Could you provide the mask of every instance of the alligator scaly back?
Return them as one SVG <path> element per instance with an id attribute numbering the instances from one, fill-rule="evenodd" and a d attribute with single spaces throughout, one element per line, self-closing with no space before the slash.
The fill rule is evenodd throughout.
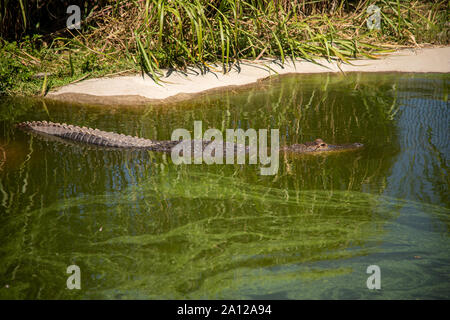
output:
<path id="1" fill-rule="evenodd" d="M 32 122 L 23 122 L 16 125 L 19 128 L 45 135 L 53 136 L 68 140 L 90 144 L 106 147 L 117 148 L 135 148 L 156 149 L 160 150 L 165 149 L 160 141 L 154 141 L 147 139 L 120 134 L 112 132 L 100 131 L 102 130 L 71 125 L 42 121 L 34 121 Z"/>

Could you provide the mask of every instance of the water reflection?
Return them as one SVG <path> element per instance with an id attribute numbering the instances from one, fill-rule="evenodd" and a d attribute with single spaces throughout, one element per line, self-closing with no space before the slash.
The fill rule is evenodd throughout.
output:
<path id="1" fill-rule="evenodd" d="M 367 263 L 380 263 L 389 270 L 408 269 L 397 260 L 418 252 L 428 252 L 427 262 L 432 266 L 448 261 L 448 243 L 438 239 L 449 231 L 436 228 L 430 234 L 418 223 L 412 233 L 410 220 L 419 222 L 430 216 L 448 227 L 448 121 L 445 76 L 369 75 L 353 74 L 348 76 L 326 75 L 291 77 L 238 92 L 228 91 L 172 106 L 150 106 L 144 109 L 101 108 L 15 99 L 0 104 L 0 137 L 5 156 L 0 173 L 1 212 L 0 235 L 2 242 L 0 260 L 1 287 L 0 298 L 218 298 L 262 297 L 291 298 L 335 297 L 339 298 L 370 297 L 364 279 Z M 193 129 L 193 120 L 202 120 L 204 128 L 213 127 L 223 131 L 228 128 L 279 128 L 283 145 L 321 138 L 331 143 L 361 142 L 367 146 L 363 150 L 327 156 L 280 157 L 280 169 L 276 176 L 260 176 L 257 165 L 212 165 L 174 166 L 164 154 L 146 152 L 110 151 L 50 142 L 14 130 L 12 124 L 20 120 L 45 120 L 66 122 L 155 139 L 169 139 L 174 128 Z M 441 272 L 432 273 L 422 285 L 432 288 L 422 295 L 405 285 L 412 275 L 405 275 L 396 283 L 394 272 L 382 277 L 404 289 L 381 293 L 399 298 L 416 295 L 423 298 L 435 295 L 443 297 Z M 83 277 L 82 291 L 66 290 L 66 267 L 71 264 L 80 265 Z M 324 283 L 324 279 L 333 279 L 335 290 Z M 397 246 L 407 244 L 401 251 Z"/>
<path id="2" fill-rule="evenodd" d="M 402 198 L 417 199 L 428 203 L 443 204 L 449 205 L 449 182 L 448 167 L 450 155 L 450 133 L 449 126 L 450 120 L 449 105 L 444 95 L 446 86 L 444 81 L 436 79 L 403 78 L 398 84 L 399 91 L 398 100 L 400 113 L 396 120 L 400 138 L 399 143 L 402 151 L 399 155 L 389 180 L 391 188 L 388 192 Z M 398 188 L 400 183 L 403 188 Z"/>

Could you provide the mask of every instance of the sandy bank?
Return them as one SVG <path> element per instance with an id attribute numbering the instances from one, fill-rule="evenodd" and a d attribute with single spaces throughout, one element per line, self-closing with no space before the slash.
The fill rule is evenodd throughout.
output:
<path id="1" fill-rule="evenodd" d="M 173 72 L 161 79 L 165 82 L 159 85 L 147 76 L 135 75 L 109 78 L 91 79 L 65 86 L 49 93 L 46 98 L 75 102 L 97 104 L 144 104 L 152 102 L 160 102 L 182 100 L 190 97 L 194 94 L 225 87 L 247 85 L 276 74 L 290 74 L 336 72 L 409 72 L 444 73 L 450 73 L 450 46 L 441 48 L 407 49 L 396 52 L 376 60 L 352 60 L 351 64 L 339 64 L 322 59 L 318 61 L 321 65 L 299 60 L 294 63 L 286 61 L 285 65 L 269 60 L 260 60 L 256 62 L 240 62 L 240 70 L 235 67 L 228 73 L 224 75 L 218 70 L 201 75 L 198 68 L 190 70 L 187 74 Z"/>

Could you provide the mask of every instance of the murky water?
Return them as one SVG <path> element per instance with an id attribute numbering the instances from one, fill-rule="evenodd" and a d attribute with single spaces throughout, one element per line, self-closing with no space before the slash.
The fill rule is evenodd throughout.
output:
<path id="1" fill-rule="evenodd" d="M 288 76 L 241 90 L 231 90 L 175 105 L 128 108 L 82 106 L 21 99 L 2 99 L 0 108 L 0 298 L 27 299 L 231 298 L 318 299 L 380 299 L 450 298 L 449 183 L 449 75 L 372 74 L 324 75 Z M 48 120 L 87 126 L 154 139 L 169 139 L 175 128 L 193 129 L 194 120 L 203 120 L 203 129 L 280 129 L 280 145 L 313 140 L 318 137 L 330 143 L 362 142 L 366 147 L 362 150 L 326 155 L 280 157 L 280 168 L 275 176 L 261 176 L 259 165 L 174 165 L 168 155 L 150 152 L 110 151 L 43 140 L 14 129 L 13 124 L 25 120 Z M 67 290 L 68 265 L 80 266 L 81 290 Z M 369 290 L 367 267 L 378 265 L 381 272 L 381 290 Z"/>

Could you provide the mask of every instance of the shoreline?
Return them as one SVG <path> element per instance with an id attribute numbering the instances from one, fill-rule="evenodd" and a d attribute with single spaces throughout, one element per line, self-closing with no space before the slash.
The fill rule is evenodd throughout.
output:
<path id="1" fill-rule="evenodd" d="M 349 65 L 345 63 L 339 64 L 334 61 L 329 62 L 325 59 L 317 59 L 318 64 L 303 60 L 298 60 L 293 63 L 289 58 L 282 66 L 280 61 L 273 60 L 245 61 L 241 62 L 238 68 L 235 64 L 225 76 L 221 71 L 211 71 L 201 76 L 199 68 L 189 68 L 187 75 L 177 71 L 172 72 L 167 76 L 161 77 L 160 84 L 155 83 L 148 75 L 137 75 L 109 77 L 85 80 L 77 83 L 66 85 L 48 93 L 46 99 L 85 104 L 104 105 L 143 105 L 152 103 L 161 104 L 191 99 L 201 94 L 205 94 L 235 87 L 243 87 L 263 81 L 274 76 L 293 74 L 365 72 L 394 72 L 417 73 L 450 73 L 450 46 L 442 47 L 415 49 L 404 49 L 383 56 L 376 60 L 366 59 L 351 60 Z M 167 75 L 167 70 L 161 70 Z"/>

